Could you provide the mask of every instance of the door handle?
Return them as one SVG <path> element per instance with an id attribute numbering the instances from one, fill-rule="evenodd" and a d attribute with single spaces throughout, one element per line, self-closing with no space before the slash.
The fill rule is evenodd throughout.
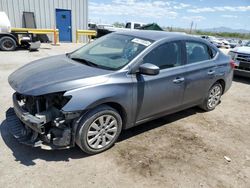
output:
<path id="1" fill-rule="evenodd" d="M 215 71 L 213 70 L 209 70 L 207 74 L 210 75 L 216 74 L 215 73 Z"/>
<path id="2" fill-rule="evenodd" d="M 184 81 L 185 80 L 184 77 L 178 77 L 174 79 L 173 82 L 174 83 L 180 83 Z"/>

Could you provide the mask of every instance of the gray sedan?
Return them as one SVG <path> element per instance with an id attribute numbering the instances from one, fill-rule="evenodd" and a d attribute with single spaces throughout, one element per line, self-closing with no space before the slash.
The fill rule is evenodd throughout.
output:
<path id="1" fill-rule="evenodd" d="M 76 144 L 84 151 L 90 154 L 95 154 L 110 148 L 115 142 L 123 129 L 127 129 L 162 116 L 195 106 L 199 106 L 206 111 L 213 110 L 220 102 L 221 97 L 230 87 L 232 82 L 234 63 L 230 58 L 222 53 L 213 45 L 201 39 L 187 35 L 156 31 L 129 31 L 113 33 L 100 38 L 93 42 L 69 54 L 50 57 L 32 62 L 12 73 L 9 77 L 9 83 L 16 92 L 12 95 L 14 107 L 9 109 L 6 114 L 8 123 L 14 136 L 21 142 L 35 147 L 54 148 L 59 149 L 72 147 Z"/>

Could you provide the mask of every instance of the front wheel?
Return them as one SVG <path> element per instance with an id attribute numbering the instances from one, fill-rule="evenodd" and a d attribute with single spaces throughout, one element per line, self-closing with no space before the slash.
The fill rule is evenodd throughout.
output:
<path id="1" fill-rule="evenodd" d="M 82 117 L 82 119 L 80 122 L 77 133 L 76 138 L 76 142 L 79 147 L 85 152 L 89 154 L 96 154 L 106 150 L 110 148 L 116 141 L 121 132 L 122 128 L 122 121 L 121 117 L 117 111 L 109 106 L 105 105 L 103 105 L 91 111 Z"/>
<path id="2" fill-rule="evenodd" d="M 223 88 L 221 84 L 219 83 L 215 83 L 210 89 L 204 101 L 200 106 L 203 110 L 208 111 L 214 110 L 215 108 L 220 102 L 221 97 L 223 92 Z"/>

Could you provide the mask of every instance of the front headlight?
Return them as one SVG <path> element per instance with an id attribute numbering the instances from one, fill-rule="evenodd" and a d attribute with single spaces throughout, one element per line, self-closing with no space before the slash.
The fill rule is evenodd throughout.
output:
<path id="1" fill-rule="evenodd" d="M 235 60 L 236 59 L 236 55 L 238 55 L 234 52 L 231 51 L 227 54 L 231 56 L 232 60 Z"/>

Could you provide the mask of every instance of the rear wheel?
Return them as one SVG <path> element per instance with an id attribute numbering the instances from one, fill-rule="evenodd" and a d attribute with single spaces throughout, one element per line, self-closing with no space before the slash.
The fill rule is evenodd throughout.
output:
<path id="1" fill-rule="evenodd" d="M 215 109 L 215 108 L 220 102 L 221 97 L 223 92 L 223 88 L 221 84 L 219 83 L 215 83 L 210 89 L 203 103 L 200 107 L 206 111 L 210 111 Z"/>
<path id="2" fill-rule="evenodd" d="M 85 152 L 91 154 L 96 154 L 106 150 L 110 148 L 116 141 L 122 129 L 122 121 L 121 117 L 118 112 L 114 109 L 106 105 L 105 105 L 98 107 L 82 117 L 82 119 L 80 122 L 76 137 L 76 142 L 79 147 Z"/>
<path id="3" fill-rule="evenodd" d="M 16 48 L 16 41 L 12 38 L 7 36 L 3 36 L 5 37 L 0 38 L 0 49 L 4 51 L 14 51 Z"/>

